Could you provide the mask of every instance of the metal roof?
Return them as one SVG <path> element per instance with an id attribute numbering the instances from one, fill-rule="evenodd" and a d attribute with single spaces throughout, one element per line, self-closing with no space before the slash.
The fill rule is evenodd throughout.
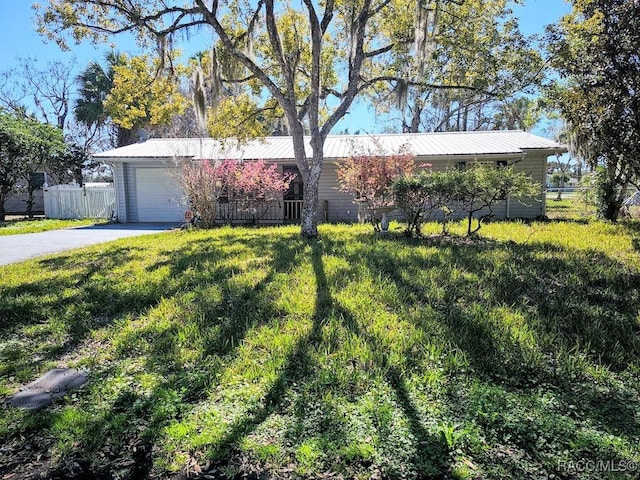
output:
<path id="1" fill-rule="evenodd" d="M 357 154 L 394 154 L 404 149 L 418 157 L 433 157 L 475 155 L 521 154 L 529 150 L 545 150 L 551 153 L 562 153 L 566 151 L 566 147 L 556 142 L 521 131 L 483 131 L 479 132 L 462 132 L 398 134 L 346 135 L 327 136 L 324 147 L 324 158 L 344 158 Z M 153 139 L 97 154 L 93 158 L 115 161 L 139 158 L 171 158 L 176 157 L 205 159 L 284 160 L 295 160 L 291 138 L 280 136 L 253 140 L 245 144 L 239 145 L 232 141 L 223 142 L 210 138 L 173 138 Z M 311 156 L 310 137 L 305 137 L 306 153 Z"/>
<path id="2" fill-rule="evenodd" d="M 627 207 L 632 206 L 640 206 L 640 192 L 635 192 L 626 199 L 624 200 L 623 205 Z"/>

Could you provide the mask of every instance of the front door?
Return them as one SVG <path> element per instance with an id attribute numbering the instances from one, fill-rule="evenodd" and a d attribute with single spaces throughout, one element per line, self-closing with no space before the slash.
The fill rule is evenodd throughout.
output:
<path id="1" fill-rule="evenodd" d="M 302 177 L 297 167 L 298 166 L 283 166 L 283 174 L 290 173 L 296 175 L 295 176 L 283 198 L 284 202 L 284 222 L 290 222 L 292 223 L 300 220 L 301 216 L 303 199 L 303 186 L 304 188 Z"/>

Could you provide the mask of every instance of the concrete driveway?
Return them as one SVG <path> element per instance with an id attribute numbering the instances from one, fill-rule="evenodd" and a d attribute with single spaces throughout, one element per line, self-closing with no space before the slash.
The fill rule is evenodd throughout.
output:
<path id="1" fill-rule="evenodd" d="M 109 224 L 105 225 L 72 228 L 60 230 L 53 230 L 44 232 L 27 234 L 0 236 L 0 265 L 5 265 L 44 255 L 56 253 L 115 240 L 122 238 L 156 233 L 169 230 L 178 226 L 177 224 Z"/>

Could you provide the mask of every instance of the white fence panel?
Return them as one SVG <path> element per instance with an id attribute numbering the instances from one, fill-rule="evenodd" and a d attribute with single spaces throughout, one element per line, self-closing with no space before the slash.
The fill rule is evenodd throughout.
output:
<path id="1" fill-rule="evenodd" d="M 82 187 L 67 185 L 61 185 L 44 188 L 44 204 L 45 216 L 49 218 L 66 219 L 95 218 L 111 218 L 115 208 L 115 190 L 112 184 L 90 184 Z"/>

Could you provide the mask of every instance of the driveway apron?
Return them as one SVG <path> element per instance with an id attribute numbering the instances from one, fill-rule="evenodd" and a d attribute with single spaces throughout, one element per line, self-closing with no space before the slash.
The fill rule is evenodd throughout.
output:
<path id="1" fill-rule="evenodd" d="M 41 256 L 65 251 L 128 237 L 157 233 L 175 228 L 177 224 L 111 224 L 95 226 L 82 227 L 28 234 L 0 236 L 0 265 L 5 265 Z"/>

